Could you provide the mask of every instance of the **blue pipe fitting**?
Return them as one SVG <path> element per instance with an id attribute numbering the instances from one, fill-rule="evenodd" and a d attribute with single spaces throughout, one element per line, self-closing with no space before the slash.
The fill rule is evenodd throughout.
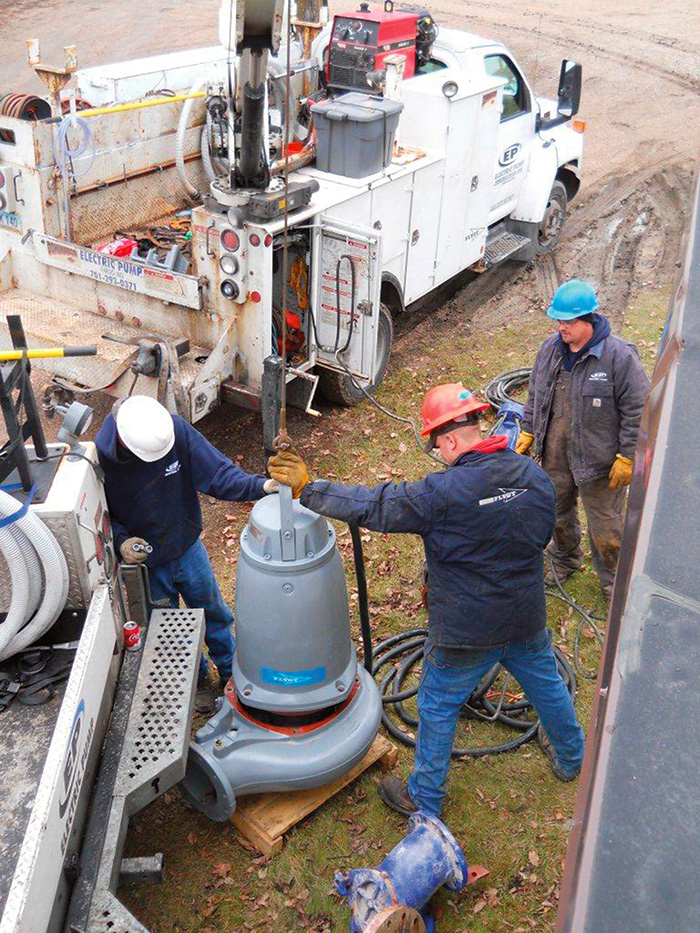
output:
<path id="1" fill-rule="evenodd" d="M 524 412 L 524 406 L 518 402 L 510 401 L 505 401 L 499 406 L 497 422 L 493 433 L 506 435 L 508 442 L 508 447 L 514 450 L 516 446 L 520 431 L 520 427 Z"/>
<path id="2" fill-rule="evenodd" d="M 348 902 L 353 914 L 351 925 L 351 933 L 361 933 L 375 916 L 388 908 L 401 905 L 422 911 L 436 891 L 444 885 L 450 891 L 460 891 L 468 882 L 468 866 L 461 848 L 449 830 L 437 817 L 418 811 L 409 819 L 409 833 L 386 857 L 377 869 L 361 868 L 335 874 L 335 888 Z"/>

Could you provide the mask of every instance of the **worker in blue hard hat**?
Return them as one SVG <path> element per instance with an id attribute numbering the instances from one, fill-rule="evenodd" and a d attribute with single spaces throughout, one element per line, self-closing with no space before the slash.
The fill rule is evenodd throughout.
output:
<path id="1" fill-rule="evenodd" d="M 557 522 L 548 550 L 552 565 L 547 576 L 548 582 L 564 581 L 582 566 L 581 534 L 578 512 L 579 496 L 586 515 L 593 560 L 604 594 L 610 597 L 618 560 L 626 494 L 632 475 L 634 453 L 649 382 L 634 344 L 612 334 L 608 320 L 600 312 L 596 292 L 588 282 L 573 279 L 558 287 L 547 313 L 557 324 L 557 332 L 546 339 L 537 354 L 530 378 L 529 393 L 517 446 L 517 453 L 534 453 L 550 476 L 557 494 Z"/>

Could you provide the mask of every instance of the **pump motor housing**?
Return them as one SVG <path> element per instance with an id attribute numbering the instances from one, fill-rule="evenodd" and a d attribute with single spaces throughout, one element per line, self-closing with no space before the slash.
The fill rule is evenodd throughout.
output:
<path id="1" fill-rule="evenodd" d="M 371 673 L 359 666 L 351 637 L 348 598 L 342 561 L 337 549 L 335 532 L 327 520 L 292 500 L 290 488 L 282 487 L 281 494 L 268 496 L 256 503 L 242 536 L 236 583 L 236 647 L 232 677 L 213 717 L 197 733 L 192 744 L 182 791 L 192 804 L 215 820 L 227 820 L 235 810 L 237 795 L 301 789 L 329 783 L 347 772 L 364 757 L 375 737 L 381 718 L 381 698 Z"/>

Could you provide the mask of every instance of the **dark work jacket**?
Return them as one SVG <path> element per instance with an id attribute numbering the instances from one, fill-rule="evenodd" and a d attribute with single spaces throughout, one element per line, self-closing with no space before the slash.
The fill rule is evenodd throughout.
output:
<path id="1" fill-rule="evenodd" d="M 202 518 L 198 492 L 227 501 L 247 501 L 262 498 L 265 477 L 246 473 L 207 441 L 198 431 L 179 416 L 174 414 L 175 444 L 167 455 L 151 463 L 144 462 L 118 443 L 115 419 L 110 414 L 103 423 L 95 439 L 100 463 L 105 472 L 105 486 L 117 551 L 126 538 L 134 536 L 144 538 L 154 549 L 146 562 L 149 567 L 159 566 L 179 558 L 195 543 L 202 531 Z"/>
<path id="2" fill-rule="evenodd" d="M 343 485 L 319 479 L 303 488 L 301 504 L 324 515 L 378 531 L 414 533 L 423 538 L 428 568 L 429 638 L 433 645 L 456 648 L 493 646 L 528 637 L 544 628 L 546 615 L 543 576 L 543 551 L 553 532 L 557 501 L 551 481 L 537 463 L 506 448 L 490 453 L 469 450 L 451 466 L 414 483 L 383 483 L 373 488 Z"/>
<path id="3" fill-rule="evenodd" d="M 570 450 L 572 472 L 576 485 L 582 485 L 607 475 L 618 453 L 633 460 L 644 405 L 649 388 L 649 381 L 634 345 L 614 335 L 610 335 L 591 347 L 572 367 L 570 381 L 572 418 Z M 539 350 L 530 376 L 529 393 L 521 426 L 522 430 L 534 435 L 533 455 L 541 458 L 548 428 L 557 376 L 563 364 L 562 343 L 558 334 L 553 334 L 544 341 Z"/>

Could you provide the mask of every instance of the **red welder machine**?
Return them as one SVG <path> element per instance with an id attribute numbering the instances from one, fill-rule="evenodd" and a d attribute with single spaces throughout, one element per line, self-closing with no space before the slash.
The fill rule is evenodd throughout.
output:
<path id="1" fill-rule="evenodd" d="M 426 10 L 405 6 L 396 9 L 392 0 L 386 0 L 383 9 L 370 9 L 369 3 L 361 3 L 358 11 L 335 15 L 326 70 L 326 83 L 331 91 L 369 91 L 368 73 L 384 71 L 386 57 L 393 54 L 403 54 L 406 59 L 403 79 L 411 78 L 429 62 L 431 49 L 437 34 L 437 28 L 432 17 Z"/>

